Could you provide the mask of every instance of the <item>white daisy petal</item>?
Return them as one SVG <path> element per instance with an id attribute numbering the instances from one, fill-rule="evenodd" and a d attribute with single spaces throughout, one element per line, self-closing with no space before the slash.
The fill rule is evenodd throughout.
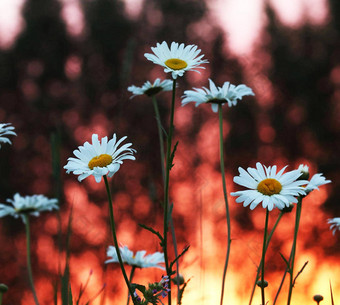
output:
<path id="1" fill-rule="evenodd" d="M 0 149 L 1 147 L 1 143 L 4 143 L 11 144 L 11 141 L 6 137 L 5 136 L 11 135 L 15 135 L 16 137 L 16 133 L 12 130 L 14 130 L 14 127 L 9 125 L 11 125 L 11 123 L 0 123 Z"/>
<path id="2" fill-rule="evenodd" d="M 121 246 L 119 248 L 121 256 L 123 263 L 136 267 L 141 268 L 152 268 L 152 267 L 161 269 L 165 270 L 163 265 L 165 262 L 163 253 L 157 252 L 147 255 L 145 250 L 137 251 L 135 255 L 131 250 L 129 250 L 127 246 Z M 119 263 L 116 248 L 110 245 L 107 250 L 107 256 L 112 257 L 104 262 L 106 263 Z"/>
<path id="3" fill-rule="evenodd" d="M 340 231 L 340 217 L 334 217 L 336 218 L 328 219 L 328 223 L 330 224 L 330 231 L 331 229 L 334 236 L 336 231 Z"/>
<path id="4" fill-rule="evenodd" d="M 233 181 L 242 186 L 248 188 L 248 190 L 239 191 L 231 193 L 232 196 L 237 196 L 236 200 L 237 204 L 243 202 L 243 206 L 247 207 L 250 203 L 250 209 L 254 209 L 258 204 L 262 203 L 262 207 L 266 208 L 270 211 L 276 207 L 281 209 L 287 206 L 291 203 L 296 203 L 297 201 L 296 197 L 306 194 L 302 185 L 306 182 L 304 181 L 296 181 L 300 175 L 294 171 L 288 172 L 284 174 L 282 168 L 277 174 L 277 165 L 267 167 L 258 162 L 256 164 L 256 168 L 247 168 L 247 171 L 239 167 L 239 176 L 234 177 Z"/>
<path id="5" fill-rule="evenodd" d="M 225 82 L 222 87 L 217 87 L 213 81 L 209 78 L 209 89 L 204 87 L 202 89 L 192 88 L 195 90 L 188 90 L 184 91 L 184 95 L 182 97 L 182 107 L 190 102 L 195 102 L 197 106 L 203 103 L 211 103 L 213 112 L 217 112 L 219 104 L 223 105 L 228 102 L 229 107 L 237 104 L 237 99 L 242 99 L 243 96 L 248 95 L 254 95 L 251 89 L 243 85 L 250 90 L 246 91 L 252 94 L 248 93 L 242 94 L 244 93 L 236 94 L 232 89 L 233 87 L 229 85 L 229 82 Z"/>
<path id="6" fill-rule="evenodd" d="M 169 48 L 167 43 L 164 40 L 161 44 L 157 43 L 155 47 L 150 47 L 154 54 L 149 53 L 143 54 L 146 58 L 156 64 L 160 65 L 164 67 L 164 72 L 168 73 L 172 73 L 172 78 L 175 79 L 179 76 L 183 76 L 184 72 L 189 71 L 197 71 L 193 69 L 197 68 L 205 69 L 199 65 L 201 65 L 209 62 L 202 59 L 203 55 L 197 57 L 201 50 L 197 49 L 197 45 L 189 45 L 185 46 L 183 43 L 179 45 L 178 43 L 172 41 L 170 48 Z"/>
<path id="7" fill-rule="evenodd" d="M 154 82 L 155 83 L 151 83 L 150 81 L 145 82 L 142 87 L 130 86 L 127 90 L 133 94 L 131 97 L 132 98 L 138 95 L 144 95 L 144 94 L 150 97 L 151 97 L 162 91 L 172 91 L 173 81 L 171 80 L 165 80 L 161 81 L 158 77 Z"/>
<path id="8" fill-rule="evenodd" d="M 97 183 L 99 183 L 104 175 L 108 175 L 108 177 L 112 177 L 119 169 L 124 160 L 130 159 L 131 160 L 136 160 L 133 155 L 136 151 L 130 147 L 132 143 L 127 143 L 119 147 L 119 146 L 127 137 L 123 137 L 117 141 L 116 133 L 112 136 L 114 137 L 108 141 L 107 137 L 102 138 L 100 142 L 97 134 L 92 134 L 92 144 L 85 142 L 83 146 L 79 146 L 77 150 L 74 151 L 74 155 L 78 158 L 68 158 L 68 162 L 64 167 L 67 173 L 73 172 L 73 174 L 78 175 L 78 180 L 81 181 L 92 175 Z"/>
<path id="9" fill-rule="evenodd" d="M 8 216 L 12 216 L 16 218 L 20 217 L 25 222 L 26 215 L 39 216 L 41 211 L 51 211 L 55 209 L 59 209 L 58 203 L 58 199 L 49 199 L 45 196 L 41 195 L 26 196 L 24 197 L 17 193 L 16 193 L 12 199 L 7 199 L 7 202 L 12 204 L 12 206 L 5 204 L 0 204 L 0 217 Z"/>

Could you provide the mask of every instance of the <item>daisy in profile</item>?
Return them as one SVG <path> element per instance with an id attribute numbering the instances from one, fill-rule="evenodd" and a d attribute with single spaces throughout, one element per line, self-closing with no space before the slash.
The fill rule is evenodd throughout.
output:
<path id="1" fill-rule="evenodd" d="M 133 85 L 129 86 L 127 90 L 133 94 L 131 97 L 132 98 L 138 95 L 144 95 L 144 94 L 150 97 L 151 97 L 162 91 L 171 91 L 172 89 L 173 82 L 170 80 L 165 80 L 161 81 L 158 77 L 154 82 L 155 83 L 151 83 L 150 81 L 145 82 L 142 87 L 138 87 Z"/>
<path id="2" fill-rule="evenodd" d="M 239 191 L 231 193 L 232 196 L 239 196 L 236 200 L 237 203 L 243 202 L 244 207 L 250 205 L 250 209 L 253 210 L 258 204 L 262 202 L 262 207 L 266 208 L 270 211 L 275 207 L 282 209 L 289 206 L 290 203 L 297 203 L 298 201 L 296 197 L 302 195 L 306 195 L 303 185 L 305 185 L 309 182 L 305 180 L 297 180 L 301 175 L 300 169 L 284 173 L 286 166 L 276 173 L 277 169 L 276 165 L 267 167 L 258 162 L 255 168 L 248 168 L 247 171 L 240 167 L 239 170 L 240 175 L 234 177 L 233 181 L 238 184 L 249 189 L 247 190 Z"/>
<path id="3" fill-rule="evenodd" d="M 7 199 L 7 202 L 11 203 L 12 205 L 0 204 L 0 217 L 8 216 L 12 216 L 16 218 L 21 218 L 25 222 L 26 215 L 39 216 L 41 211 L 47 211 L 58 210 L 59 208 L 57 199 L 50 199 L 42 195 L 25 196 L 25 197 L 21 196 L 20 194 L 16 193 L 13 199 Z"/>
<path id="4" fill-rule="evenodd" d="M 6 143 L 11 144 L 11 141 L 6 137 L 5 136 L 11 135 L 15 135 L 16 137 L 16 133 L 14 131 L 14 126 L 8 126 L 12 124 L 8 123 L 3 123 L 1 124 L 0 125 L 0 146 L 1 148 L 1 143 Z"/>
<path id="5" fill-rule="evenodd" d="M 153 267 L 165 270 L 164 266 L 162 266 L 165 262 L 163 253 L 157 252 L 145 256 L 146 250 L 138 251 L 134 254 L 131 250 L 129 250 L 127 246 L 121 246 L 119 249 L 123 263 L 136 267 L 141 268 L 149 268 Z M 113 246 L 109 246 L 107 252 L 107 256 L 112 257 L 104 262 L 106 263 L 119 263 L 116 248 Z"/>
<path id="6" fill-rule="evenodd" d="M 322 173 L 316 173 L 318 174 L 314 174 L 310 180 L 309 180 L 307 185 L 305 186 L 305 190 L 306 194 L 308 194 L 314 190 L 317 189 L 319 190 L 319 186 L 325 185 L 326 184 L 331 183 L 331 180 L 326 180 Z M 308 180 L 310 175 L 309 172 L 309 168 L 307 165 L 301 164 L 300 164 L 298 168 L 302 174 L 299 179 L 301 179 Z"/>
<path id="7" fill-rule="evenodd" d="M 213 111 L 217 112 L 219 104 L 223 105 L 227 103 L 229 107 L 236 106 L 238 100 L 241 100 L 243 96 L 254 95 L 252 89 L 243 84 L 236 86 L 227 82 L 224 83 L 222 87 L 217 87 L 213 81 L 209 78 L 209 83 L 210 89 L 205 87 L 201 88 L 194 88 L 194 90 L 188 90 L 184 91 L 182 102 L 182 106 L 183 106 L 191 102 L 196 102 L 196 107 L 204 103 L 210 103 Z"/>
<path id="8" fill-rule="evenodd" d="M 92 144 L 85 142 L 83 146 L 79 146 L 78 149 L 73 151 L 76 158 L 72 157 L 68 158 L 68 162 L 64 167 L 67 173 L 73 172 L 75 175 L 79 175 L 78 180 L 80 181 L 92 175 L 97 183 L 99 183 L 104 175 L 111 177 L 119 170 L 121 164 L 123 164 L 123 160 L 129 159 L 130 160 L 135 160 L 133 153 L 137 151 L 129 147 L 133 144 L 129 143 L 125 144 L 120 147 L 119 146 L 127 137 L 125 136 L 117 141 L 116 133 L 112 136 L 114 137 L 108 141 L 108 137 L 103 137 L 100 142 L 97 134 L 92 134 Z"/>
<path id="9" fill-rule="evenodd" d="M 333 230 L 333 235 L 335 235 L 335 233 L 337 230 L 340 231 L 340 217 L 335 217 L 337 218 L 328 219 L 328 224 L 330 224 L 330 230 Z"/>
<path id="10" fill-rule="evenodd" d="M 189 45 L 185 46 L 184 43 L 179 44 L 175 42 L 172 42 L 170 48 L 164 40 L 161 44 L 157 43 L 156 47 L 151 47 L 154 54 L 149 53 L 145 53 L 144 56 L 149 60 L 156 64 L 160 65 L 164 67 L 164 72 L 168 73 L 172 73 L 172 78 L 176 80 L 178 76 L 182 76 L 187 71 L 193 71 L 198 72 L 195 68 L 204 69 L 206 68 L 199 66 L 208 62 L 207 60 L 203 59 L 204 55 L 199 55 L 201 51 L 196 45 Z"/>

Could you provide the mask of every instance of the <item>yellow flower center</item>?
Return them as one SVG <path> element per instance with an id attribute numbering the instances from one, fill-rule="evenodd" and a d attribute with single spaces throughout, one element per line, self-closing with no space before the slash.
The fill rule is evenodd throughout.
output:
<path id="1" fill-rule="evenodd" d="M 112 156 L 108 154 L 103 154 L 94 157 L 89 161 L 88 166 L 91 170 L 95 167 L 104 167 L 108 165 L 112 162 Z"/>
<path id="2" fill-rule="evenodd" d="M 187 63 L 184 61 L 180 59 L 173 58 L 165 61 L 165 65 L 174 70 L 179 70 L 183 69 L 187 67 Z"/>
<path id="3" fill-rule="evenodd" d="M 275 179 L 269 178 L 267 178 L 259 183 L 257 187 L 257 190 L 261 193 L 265 195 L 269 195 L 270 196 L 275 194 L 279 194 L 282 188 L 282 186 L 280 182 Z"/>

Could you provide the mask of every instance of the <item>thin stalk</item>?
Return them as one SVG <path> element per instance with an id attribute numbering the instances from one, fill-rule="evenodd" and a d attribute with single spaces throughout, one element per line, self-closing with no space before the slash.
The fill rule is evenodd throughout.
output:
<path id="1" fill-rule="evenodd" d="M 1 291 L 0 293 L 0 305 L 2 305 L 2 297 L 3 293 Z"/>
<path id="2" fill-rule="evenodd" d="M 266 215 L 264 233 L 264 237 L 262 255 L 261 264 L 262 268 L 261 275 L 261 293 L 262 305 L 265 305 L 265 293 L 264 280 L 265 262 L 265 255 L 267 247 L 266 248 L 267 240 L 267 235 L 269 212 L 268 207 L 266 210 Z"/>
<path id="3" fill-rule="evenodd" d="M 227 191 L 225 177 L 224 155 L 223 144 L 223 124 L 222 105 L 220 104 L 218 105 L 219 123 L 220 146 L 220 163 L 221 169 L 222 183 L 224 198 L 226 211 L 227 227 L 227 250 L 225 263 L 223 272 L 222 285 L 220 303 L 220 305 L 224 304 L 223 303 L 224 292 L 225 282 L 229 260 L 230 255 L 231 235 L 231 231 L 230 216 L 228 200 L 227 195 Z"/>
<path id="4" fill-rule="evenodd" d="M 163 130 L 161 122 L 161 119 L 157 102 L 155 96 L 152 96 L 152 100 L 156 116 L 158 131 L 160 147 L 161 163 L 162 176 L 163 180 L 163 185 L 165 185 L 165 167 L 164 163 L 165 159 L 164 146 L 163 134 Z M 175 257 L 178 257 L 177 241 L 172 216 L 170 216 L 170 226 L 173 243 Z M 180 286 L 178 280 L 177 282 L 177 301 L 179 301 L 180 297 Z M 176 273 L 178 279 L 179 277 L 179 263 L 177 259 L 176 261 Z"/>
<path id="5" fill-rule="evenodd" d="M 124 266 L 121 256 L 116 234 L 115 224 L 113 210 L 113 205 L 112 201 L 111 194 L 108 182 L 107 177 L 108 176 L 104 175 L 104 179 L 109 203 L 110 223 L 114 244 L 117 254 L 118 259 L 123 276 L 134 304 L 136 304 L 134 294 L 134 292 L 127 277 Z"/>
<path id="6" fill-rule="evenodd" d="M 294 232 L 294 236 L 292 248 L 291 258 L 289 272 L 290 276 L 290 280 L 288 296 L 287 305 L 290 305 L 292 295 L 294 270 L 295 257 L 296 251 L 297 237 L 298 233 L 302 207 L 302 197 L 300 196 L 298 200 L 296 212 L 296 218 Z"/>
<path id="7" fill-rule="evenodd" d="M 169 130 L 167 140 L 166 164 L 165 178 L 164 191 L 164 227 L 163 234 L 164 242 L 163 247 L 165 263 L 167 274 L 169 278 L 169 282 L 168 283 L 170 291 L 168 295 L 168 304 L 171 305 L 171 272 L 168 259 L 167 246 L 168 221 L 169 197 L 169 183 L 170 173 L 172 162 L 171 157 L 172 139 L 174 126 L 173 125 L 174 115 L 175 101 L 176 79 L 173 80 L 172 96 L 172 100 L 170 114 Z"/>
<path id="8" fill-rule="evenodd" d="M 275 305 L 279 295 L 283 286 L 284 281 L 288 271 L 289 267 L 287 266 L 285 270 L 280 284 L 277 292 L 274 299 L 273 304 L 274 305 Z M 291 251 L 288 262 L 290 263 L 288 264 L 290 264 L 292 256 L 292 250 L 294 249 L 291 249 Z"/>
<path id="9" fill-rule="evenodd" d="M 165 171 L 164 162 L 165 158 L 164 147 L 163 133 L 160 115 L 158 105 L 155 96 L 152 96 L 152 100 L 156 117 L 158 131 L 160 148 L 161 160 L 161 168 L 162 172 L 163 182 L 164 184 L 165 178 Z"/>
<path id="10" fill-rule="evenodd" d="M 266 251 L 267 251 L 270 241 L 282 217 L 283 213 L 281 212 L 278 217 L 271 231 L 268 236 L 266 244 Z M 259 266 L 258 266 L 256 275 L 252 290 L 250 299 L 249 304 L 250 305 L 251 305 L 255 290 L 257 281 L 258 281 L 261 268 L 262 268 L 262 261 L 261 259 Z"/>
<path id="11" fill-rule="evenodd" d="M 33 279 L 31 263 L 31 253 L 30 232 L 30 228 L 29 219 L 28 215 L 24 215 L 25 224 L 26 232 L 26 238 L 27 258 L 27 262 L 28 276 L 34 299 L 36 305 L 39 305 L 38 299 L 37 297 Z"/>
<path id="12" fill-rule="evenodd" d="M 131 283 L 133 278 L 136 267 L 134 266 L 133 265 L 130 272 L 129 281 Z M 128 292 L 127 301 L 127 305 L 129 305 L 130 298 L 130 294 Z"/>

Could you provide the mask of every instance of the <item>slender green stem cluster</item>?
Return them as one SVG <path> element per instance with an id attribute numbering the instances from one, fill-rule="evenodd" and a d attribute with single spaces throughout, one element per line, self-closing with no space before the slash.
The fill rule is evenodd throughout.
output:
<path id="1" fill-rule="evenodd" d="M 113 238 L 114 244 L 117 254 L 118 259 L 123 276 L 127 286 L 132 299 L 134 304 L 136 304 L 135 298 L 134 296 L 134 292 L 131 286 L 128 278 L 125 271 L 124 265 L 122 260 L 118 243 L 116 233 L 114 217 L 113 209 L 113 205 L 112 201 L 111 194 L 108 182 L 107 177 L 106 175 L 103 176 L 105 183 L 106 189 L 108 197 L 109 204 L 110 224 Z"/>
<path id="2" fill-rule="evenodd" d="M 36 305 L 40 305 L 39 304 L 35 288 L 33 277 L 31 263 L 31 252 L 30 233 L 30 228 L 29 217 L 28 215 L 24 215 L 25 220 L 26 238 L 27 259 L 27 264 L 28 276 L 30 284 L 34 299 Z"/>
<path id="3" fill-rule="evenodd" d="M 302 205 L 302 197 L 299 197 L 296 210 L 296 215 L 294 233 L 294 237 L 292 246 L 291 255 L 289 262 L 290 266 L 288 271 L 290 275 L 289 288 L 287 303 L 287 305 L 290 305 L 291 301 L 292 294 L 292 290 L 294 285 L 294 267 L 296 250 L 297 238 L 299 227 L 301 215 Z"/>
<path id="4" fill-rule="evenodd" d="M 264 279 L 265 265 L 265 255 L 267 247 L 267 233 L 268 225 L 269 211 L 267 207 L 266 212 L 266 214 L 264 231 L 263 246 L 261 264 L 261 295 L 262 305 L 266 305 L 265 300 L 265 283 Z"/>
<path id="5" fill-rule="evenodd" d="M 278 217 L 271 231 L 268 236 L 266 243 L 266 251 L 267 251 L 270 241 L 281 219 L 283 214 L 283 212 L 281 212 Z M 251 294 L 249 304 L 250 305 L 252 304 L 252 302 L 256 286 L 256 284 L 259 279 L 260 271 L 262 268 L 262 258 L 258 267 L 256 275 Z"/>
<path id="6" fill-rule="evenodd" d="M 219 123 L 219 132 L 220 138 L 219 136 L 220 148 L 220 161 L 222 181 L 223 191 L 226 211 L 227 227 L 228 234 L 227 239 L 227 251 L 225 263 L 223 273 L 222 284 L 220 304 L 221 305 L 223 304 L 225 281 L 229 260 L 230 255 L 231 235 L 231 227 L 229 207 L 227 195 L 227 191 L 225 177 L 224 153 L 223 144 L 223 124 L 222 105 L 220 104 L 218 105 Z"/>
<path id="7" fill-rule="evenodd" d="M 164 243 L 163 247 L 165 263 L 167 274 L 169 277 L 171 279 L 171 272 L 168 258 L 167 247 L 168 222 L 169 202 L 169 184 L 170 172 L 172 165 L 171 151 L 172 145 L 172 139 L 174 126 L 173 124 L 174 118 L 175 100 L 176 80 L 174 79 L 173 81 L 172 98 L 170 114 L 169 131 L 167 137 L 166 165 L 165 175 L 164 196 L 164 228 L 163 233 Z M 171 305 L 171 280 L 169 280 L 169 286 L 170 292 L 168 296 L 168 304 Z"/>
<path id="8" fill-rule="evenodd" d="M 129 283 L 132 283 L 133 278 L 136 267 L 137 266 L 132 266 L 130 273 L 129 279 Z M 128 293 L 127 300 L 127 305 L 129 305 L 130 299 L 130 293 Z"/>
<path id="9" fill-rule="evenodd" d="M 163 127 L 162 127 L 160 114 L 157 102 L 155 97 L 153 94 L 152 99 L 152 100 L 155 112 L 157 124 L 159 139 L 160 148 L 161 166 L 163 182 L 163 185 L 165 185 L 165 163 L 164 165 L 165 159 L 164 145 L 163 134 Z M 175 257 L 179 256 L 178 255 L 176 236 L 173 222 L 172 215 L 170 215 L 169 220 L 170 224 L 170 228 L 173 242 L 174 250 Z M 180 297 L 180 286 L 177 282 L 177 301 L 179 301 Z M 176 264 L 176 272 L 178 278 L 179 276 L 179 264 L 177 259 Z"/>
<path id="10" fill-rule="evenodd" d="M 165 181 L 165 169 L 164 162 L 165 158 L 164 147 L 163 133 L 162 128 L 161 119 L 157 102 L 155 96 L 152 96 L 152 100 L 156 117 L 158 131 L 160 148 L 161 162 L 161 168 L 162 172 L 163 182 Z"/>

